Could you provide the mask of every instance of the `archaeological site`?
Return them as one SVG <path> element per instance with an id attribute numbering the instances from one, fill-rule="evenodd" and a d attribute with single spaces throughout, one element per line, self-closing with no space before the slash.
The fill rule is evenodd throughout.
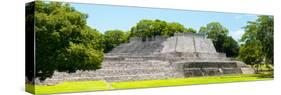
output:
<path id="1" fill-rule="evenodd" d="M 85 80 L 104 80 L 108 82 L 128 81 L 145 80 L 161 79 L 178 78 L 193 77 L 202 76 L 216 76 L 228 74 L 253 74 L 254 70 L 241 61 L 233 60 L 231 58 L 227 58 L 225 54 L 216 52 L 216 50 L 211 40 L 206 38 L 202 35 L 194 33 L 175 33 L 173 37 L 168 37 L 158 36 L 144 39 L 136 37 L 130 39 L 129 43 L 124 43 L 115 48 L 110 52 L 105 55 L 102 65 L 101 69 L 94 71 L 78 71 L 75 73 L 55 72 L 52 78 L 49 78 L 42 82 L 36 80 L 36 84 L 47 84 L 51 85 L 60 82 L 64 81 Z"/>

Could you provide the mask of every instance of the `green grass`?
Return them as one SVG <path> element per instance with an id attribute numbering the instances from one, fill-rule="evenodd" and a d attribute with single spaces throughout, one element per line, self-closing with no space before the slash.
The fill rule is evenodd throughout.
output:
<path id="1" fill-rule="evenodd" d="M 111 83 L 112 87 L 115 88 L 120 89 L 137 88 L 155 87 L 164 86 L 173 86 L 190 85 L 207 84 L 216 83 L 220 83 L 237 82 L 250 81 L 265 80 L 269 80 L 273 78 L 265 78 L 259 77 L 263 75 L 233 75 L 231 76 L 221 76 L 203 77 L 183 78 L 172 79 L 162 80 L 153 80 L 145 81 L 127 82 L 119 82 Z"/>
<path id="2" fill-rule="evenodd" d="M 190 85 L 205 84 L 218 83 L 239 82 L 249 81 L 268 80 L 272 80 L 272 74 L 252 74 L 250 75 L 238 75 L 218 76 L 202 77 L 182 78 L 169 79 L 161 80 L 149 80 L 141 81 L 121 82 L 115 82 L 95 81 L 82 81 L 70 82 L 66 82 L 52 86 L 42 86 L 36 85 L 35 88 L 35 94 L 49 94 L 56 93 L 75 92 L 88 91 L 109 90 L 120 89 L 141 88 L 153 87 L 170 86 Z M 28 91 L 32 93 L 32 87 L 35 87 L 29 84 L 26 86 Z"/>
<path id="3" fill-rule="evenodd" d="M 104 81 L 81 81 L 77 82 L 65 82 L 57 85 L 51 86 L 42 86 L 36 85 L 35 88 L 35 94 L 49 94 L 58 93 L 73 92 L 90 91 L 105 90 L 109 90 L 109 87 L 108 87 L 106 82 Z"/>

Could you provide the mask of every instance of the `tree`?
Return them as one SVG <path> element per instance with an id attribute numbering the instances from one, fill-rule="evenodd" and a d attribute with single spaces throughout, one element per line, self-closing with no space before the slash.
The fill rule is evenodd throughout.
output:
<path id="1" fill-rule="evenodd" d="M 223 52 L 227 53 L 226 54 L 226 56 L 230 57 L 234 57 L 238 56 L 239 52 L 239 46 L 237 42 L 230 36 L 228 36 L 224 39 L 223 43 L 223 47 L 222 45 L 223 49 Z"/>
<path id="2" fill-rule="evenodd" d="M 186 31 L 186 28 L 182 25 L 179 23 L 173 22 L 171 23 L 167 23 L 167 25 L 163 30 L 161 33 L 161 35 L 168 36 L 173 36 L 175 32 L 176 33 L 181 33 Z"/>
<path id="3" fill-rule="evenodd" d="M 264 58 L 263 53 L 260 51 L 262 50 L 261 43 L 258 39 L 257 41 L 257 23 L 255 22 L 248 22 L 247 26 L 244 27 L 245 32 L 242 36 L 241 40 L 240 41 L 244 44 L 241 44 L 239 51 L 239 59 L 240 59 L 247 64 L 253 66 L 257 64 L 259 64 L 258 65 L 262 63 Z"/>
<path id="4" fill-rule="evenodd" d="M 185 29 L 187 30 L 183 32 L 189 32 L 196 33 L 196 30 L 192 28 L 187 28 L 189 29 Z"/>
<path id="5" fill-rule="evenodd" d="M 35 24 L 34 28 L 36 33 L 36 65 L 35 76 L 44 81 L 47 77 L 51 77 L 55 71 L 68 72 L 74 72 L 78 70 L 95 70 L 100 68 L 101 63 L 103 59 L 103 36 L 96 30 L 91 28 L 86 25 L 86 21 L 87 15 L 79 12 L 69 5 L 70 4 L 65 3 L 51 2 L 45 3 L 41 1 L 36 1 L 34 5 L 28 5 L 27 8 L 31 8 L 35 6 L 35 12 L 34 19 L 32 17 L 31 20 L 34 20 Z M 32 28 L 29 32 L 33 32 Z"/>
<path id="6" fill-rule="evenodd" d="M 130 31 L 132 37 L 133 36 L 145 38 L 146 37 L 151 37 L 159 35 L 166 36 L 172 36 L 175 34 L 173 33 L 182 32 L 194 32 L 194 30 L 190 28 L 191 29 L 187 29 L 182 25 L 180 23 L 172 22 L 171 23 L 164 21 L 156 19 L 157 20 L 144 20 L 146 19 L 139 21 L 136 25 L 132 27 Z"/>
<path id="7" fill-rule="evenodd" d="M 127 42 L 128 36 L 129 34 L 126 33 L 120 30 L 108 30 L 110 31 L 106 31 L 104 35 L 105 40 L 104 41 L 105 49 L 104 47 L 104 52 L 106 53 L 110 51 L 114 48 L 121 44 L 122 43 Z"/>
<path id="8" fill-rule="evenodd" d="M 142 20 L 138 22 L 136 26 L 132 27 L 131 30 L 132 36 L 136 36 L 145 38 L 146 37 L 151 37 L 156 35 L 160 35 L 162 30 L 162 28 L 163 30 L 165 26 L 166 28 L 166 22 L 158 20 L 153 21 L 151 20 Z"/>
<path id="9" fill-rule="evenodd" d="M 273 17 L 274 16 L 259 16 L 257 20 L 256 19 L 257 25 L 257 38 L 261 43 L 262 47 L 262 51 L 264 54 L 266 58 L 265 62 L 266 61 L 268 63 L 273 64 L 274 57 L 273 56 L 273 50 L 274 48 L 273 43 L 274 45 L 273 40 L 273 36 L 274 28 L 273 23 L 274 25 L 273 20 L 274 22 Z"/>
<path id="10" fill-rule="evenodd" d="M 256 64 L 258 64 L 262 62 L 264 57 L 263 56 L 261 50 L 262 49 L 259 42 L 255 42 L 258 40 L 250 42 L 247 42 L 247 44 L 243 44 L 240 46 L 239 55 L 239 59 L 240 59 L 244 62 L 249 65 L 253 65 L 252 66 Z"/>
<path id="11" fill-rule="evenodd" d="M 202 34 L 206 36 L 206 37 L 211 39 L 216 49 L 216 51 L 221 52 L 227 53 L 226 54 L 226 56 L 231 57 L 236 57 L 238 55 L 239 47 L 238 43 L 230 36 L 228 36 L 228 29 L 227 29 L 220 24 L 221 23 L 216 22 L 212 22 L 208 24 L 206 25 L 208 26 L 204 26 L 200 27 L 199 32 L 199 34 Z"/>
<path id="12" fill-rule="evenodd" d="M 269 16 L 259 16 L 257 20 L 255 21 L 249 21 L 245 27 L 244 28 L 245 32 L 242 37 L 241 40 L 242 44 L 239 52 L 241 53 L 238 57 L 247 63 L 252 65 L 255 64 L 268 63 L 273 64 L 273 17 Z"/>

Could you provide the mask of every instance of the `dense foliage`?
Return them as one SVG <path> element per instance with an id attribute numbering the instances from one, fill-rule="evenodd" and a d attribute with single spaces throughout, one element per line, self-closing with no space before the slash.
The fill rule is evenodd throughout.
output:
<path id="1" fill-rule="evenodd" d="M 104 52 L 106 52 L 106 53 L 110 51 L 114 48 L 116 47 L 122 43 L 124 43 L 128 41 L 128 34 L 129 36 L 128 32 L 124 32 L 120 30 L 110 30 L 106 31 L 104 35 L 104 40 L 105 38 L 104 43 L 105 47 L 104 48 Z"/>
<path id="2" fill-rule="evenodd" d="M 273 17 L 271 16 L 259 16 L 257 20 L 248 22 L 246 26 L 244 28 L 245 32 L 242 37 L 241 40 L 242 44 L 239 52 L 240 52 L 239 58 L 248 64 L 252 65 L 257 64 L 265 63 L 269 64 L 273 64 Z"/>
<path id="3" fill-rule="evenodd" d="M 131 36 L 143 37 L 143 38 L 147 37 L 151 37 L 159 35 L 166 36 L 172 36 L 175 34 L 173 33 L 181 32 L 179 33 L 186 32 L 195 32 L 197 31 L 191 28 L 186 29 L 184 26 L 179 23 L 173 22 L 168 22 L 156 19 L 157 20 L 148 20 L 144 19 L 144 20 L 139 21 L 136 25 L 131 28 Z"/>
<path id="4" fill-rule="evenodd" d="M 95 70 L 99 68 L 103 59 L 103 49 L 102 42 L 103 36 L 96 30 L 91 28 L 86 25 L 86 21 L 87 15 L 77 11 L 68 4 L 53 2 L 45 3 L 40 1 L 36 1 L 35 6 L 35 14 L 34 18 L 35 22 L 35 27 L 34 27 L 36 34 L 36 67 L 35 76 L 42 80 L 46 79 L 47 77 L 51 77 L 55 71 L 70 72 L 74 72 L 77 70 Z M 34 7 L 30 5 L 26 7 Z"/>
<path id="5" fill-rule="evenodd" d="M 273 64 L 274 59 L 273 54 L 274 56 L 273 52 L 274 48 L 273 38 L 274 34 L 273 36 L 274 29 L 273 16 L 259 16 L 257 20 L 256 19 L 258 31 L 257 32 L 257 38 L 260 42 L 261 40 L 262 52 L 263 52 L 265 57 L 265 61 L 268 63 Z"/>

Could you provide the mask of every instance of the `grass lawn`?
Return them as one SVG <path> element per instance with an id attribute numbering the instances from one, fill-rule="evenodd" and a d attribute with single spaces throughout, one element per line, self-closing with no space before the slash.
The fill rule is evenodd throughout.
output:
<path id="1" fill-rule="evenodd" d="M 42 86 L 36 85 L 35 88 L 35 94 L 49 94 L 56 93 L 75 92 L 88 91 L 109 90 L 121 89 L 138 88 L 156 87 L 167 86 L 173 86 L 188 85 L 205 84 L 218 83 L 239 82 L 249 81 L 268 80 L 272 80 L 272 74 L 253 74 L 249 75 L 237 75 L 217 76 L 201 77 L 183 78 L 179 78 L 160 80 L 147 80 L 141 81 L 121 82 L 115 82 L 95 81 L 86 81 L 66 82 L 62 83 L 52 86 Z M 26 87 L 28 92 L 33 92 L 32 90 L 34 86 L 27 84 Z"/>
<path id="2" fill-rule="evenodd" d="M 64 82 L 57 85 L 51 86 L 42 86 L 36 85 L 35 88 L 35 91 L 34 90 L 35 94 L 51 94 L 56 93 L 73 92 L 90 91 L 105 90 L 109 90 L 108 84 L 104 81 L 80 81 L 76 82 Z M 28 84 L 29 85 L 26 85 L 27 88 L 31 88 L 31 89 L 26 89 L 31 91 L 29 91 L 28 92 L 32 91 L 32 88 L 31 87 L 35 87 L 33 86 Z"/>

